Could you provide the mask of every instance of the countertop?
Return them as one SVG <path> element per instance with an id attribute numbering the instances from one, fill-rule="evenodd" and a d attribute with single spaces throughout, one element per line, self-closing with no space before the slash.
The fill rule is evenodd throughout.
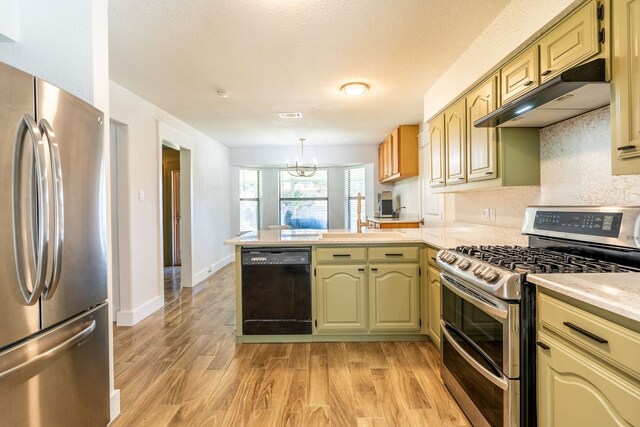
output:
<path id="1" fill-rule="evenodd" d="M 541 287 L 548 289 L 637 322 L 640 322 L 640 273 L 608 273 L 568 274 L 527 274 L 527 280 Z"/>
<path id="2" fill-rule="evenodd" d="M 402 216 L 397 218 L 391 217 L 366 217 L 367 221 L 375 222 L 380 223 L 419 223 L 422 221 L 417 217 L 404 217 Z"/>
<path id="3" fill-rule="evenodd" d="M 369 229 L 364 231 L 361 236 L 354 233 L 349 237 L 339 237 L 327 239 L 321 239 L 321 233 L 345 233 L 349 230 L 261 230 L 257 232 L 248 233 L 225 241 L 226 245 L 241 246 L 297 245 L 316 245 L 359 244 L 367 243 L 378 244 L 384 243 L 396 244 L 424 243 L 437 248 L 453 248 L 460 245 L 528 245 L 528 239 L 517 229 L 483 225 L 455 223 L 451 225 L 408 229 L 373 230 Z"/>

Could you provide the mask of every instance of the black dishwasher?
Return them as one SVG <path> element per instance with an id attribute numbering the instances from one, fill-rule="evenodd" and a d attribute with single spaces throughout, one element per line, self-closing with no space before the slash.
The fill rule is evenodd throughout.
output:
<path id="1" fill-rule="evenodd" d="M 311 307 L 311 259 L 309 247 L 296 248 L 242 248 L 242 331 L 244 335 L 312 334 Z"/>

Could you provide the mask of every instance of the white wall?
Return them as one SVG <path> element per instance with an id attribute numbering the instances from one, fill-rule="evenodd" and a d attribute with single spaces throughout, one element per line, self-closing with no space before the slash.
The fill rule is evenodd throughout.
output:
<path id="1" fill-rule="evenodd" d="M 123 188 L 119 190 L 121 212 L 119 241 L 120 249 L 120 298 L 122 318 L 135 323 L 151 311 L 162 306 L 163 298 L 163 286 L 161 258 L 155 249 L 161 247 L 160 217 L 160 156 L 159 125 L 172 129 L 177 138 L 187 139 L 191 149 L 192 207 L 192 255 L 193 284 L 196 284 L 230 261 L 232 252 L 230 248 L 223 245 L 223 241 L 231 237 L 229 219 L 229 149 L 112 81 L 110 87 L 112 118 L 125 125 L 127 130 L 124 159 L 125 165 L 118 164 L 118 170 L 125 176 Z M 139 200 L 139 191 L 144 191 L 144 200 Z"/>
<path id="2" fill-rule="evenodd" d="M 0 19 L 0 42 L 15 42 L 19 41 L 20 22 L 19 13 L 19 0 L 0 0 Z"/>
<path id="3" fill-rule="evenodd" d="M 94 101 L 94 72 L 108 73 L 108 68 L 104 70 L 94 69 L 94 56 L 108 59 L 108 51 L 102 51 L 104 42 L 94 46 L 94 26 L 100 21 L 104 22 L 100 27 L 96 27 L 97 32 L 106 29 L 107 15 L 103 14 L 95 19 L 93 14 L 94 6 L 99 12 L 106 0 L 81 1 L 73 0 L 59 0 L 55 1 L 37 0 L 20 0 L 18 5 L 20 18 L 18 43 L 12 42 L 0 43 L 0 61 L 42 78 L 89 102 Z M 0 7 L 0 14 L 4 14 L 4 10 Z M 16 3 L 9 1 L 8 5 Z"/>

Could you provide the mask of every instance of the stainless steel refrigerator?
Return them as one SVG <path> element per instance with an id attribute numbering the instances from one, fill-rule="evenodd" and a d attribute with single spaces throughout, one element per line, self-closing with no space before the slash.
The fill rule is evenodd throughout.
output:
<path id="1" fill-rule="evenodd" d="M 109 421 L 109 376 L 107 298 L 106 238 L 103 149 L 103 114 L 92 106 L 44 81 L 0 62 L 0 426 L 105 426 Z"/>

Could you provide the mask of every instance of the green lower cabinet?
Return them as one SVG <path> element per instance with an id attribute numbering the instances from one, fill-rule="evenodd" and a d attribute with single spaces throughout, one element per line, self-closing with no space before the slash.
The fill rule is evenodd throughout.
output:
<path id="1" fill-rule="evenodd" d="M 429 266 L 428 271 L 428 302 L 429 306 L 428 329 L 429 334 L 435 346 L 439 349 L 441 344 L 440 337 L 441 295 L 440 270 L 437 267 Z"/>
<path id="2" fill-rule="evenodd" d="M 599 426 L 597 427 L 640 425 L 640 386 L 638 381 L 618 374 L 604 366 L 602 362 L 594 357 L 576 349 L 562 340 L 553 338 L 549 335 L 539 331 L 537 339 L 549 349 L 537 348 L 538 366 L 538 397 L 539 423 L 540 427 L 553 426 Z"/>
<path id="3" fill-rule="evenodd" d="M 317 329 L 318 333 L 355 332 L 367 332 L 366 313 L 366 272 L 364 266 L 331 265 L 329 266 L 318 266 L 316 270 L 316 286 L 317 290 L 316 307 Z"/>
<path id="4" fill-rule="evenodd" d="M 419 264 L 376 264 L 369 266 L 369 308 L 370 332 L 416 332 L 420 330 L 419 319 Z"/>

